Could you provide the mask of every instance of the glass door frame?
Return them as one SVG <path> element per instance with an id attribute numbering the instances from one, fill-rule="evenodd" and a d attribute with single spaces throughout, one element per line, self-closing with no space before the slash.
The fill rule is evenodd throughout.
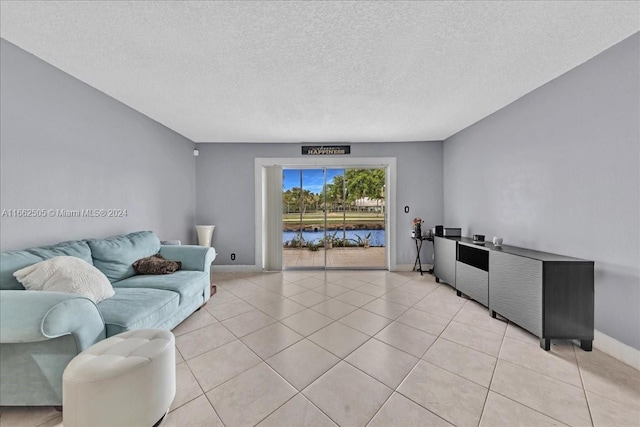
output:
<path id="1" fill-rule="evenodd" d="M 338 166 L 326 167 L 325 170 L 332 170 L 341 169 L 343 173 L 342 206 L 343 216 L 342 230 L 343 238 L 346 238 L 347 232 L 347 207 L 351 213 L 351 204 L 347 202 L 348 186 L 349 181 L 348 174 L 348 170 L 361 170 L 365 169 L 374 170 L 383 170 L 385 175 L 384 185 L 381 189 L 382 195 L 388 182 L 387 175 L 390 172 L 388 167 L 377 165 L 369 165 L 365 166 L 359 165 L 355 166 Z M 389 244 L 388 220 L 387 211 L 383 206 L 382 210 L 385 235 L 383 265 L 365 265 L 367 264 L 357 265 L 333 266 L 329 267 L 325 265 L 325 270 L 388 270 L 389 266 L 388 258 Z M 355 234 L 358 239 L 358 243 L 364 241 L 365 237 Z"/>
<path id="2" fill-rule="evenodd" d="M 323 179 L 323 189 L 327 188 L 326 187 L 327 168 L 316 166 L 309 167 L 285 166 L 282 167 L 283 177 L 284 177 L 284 170 L 294 170 L 300 172 L 300 181 L 299 185 L 300 191 L 300 195 L 302 196 L 304 193 L 303 171 L 308 170 L 313 170 L 322 171 Z M 284 265 L 284 253 L 282 257 L 283 259 L 282 271 L 301 270 L 327 270 L 327 248 L 323 245 L 321 248 L 323 252 L 323 266 L 321 267 L 312 265 L 308 266 L 300 266 L 288 267 Z M 303 232 L 304 232 L 303 209 L 303 199 L 301 196 L 299 208 L 300 214 L 300 228 L 299 230 L 301 243 L 304 241 Z M 325 210 L 323 221 L 324 238 L 323 241 L 326 241 L 327 231 L 327 216 Z M 323 204 L 326 209 L 326 191 L 325 193 Z M 305 249 L 301 246 L 300 246 L 299 250 L 301 251 Z M 284 213 L 281 217 L 284 218 Z"/>
<path id="3" fill-rule="evenodd" d="M 256 157 L 254 161 L 254 173 L 255 183 L 254 187 L 255 203 L 255 242 L 254 265 L 249 267 L 253 271 L 264 271 L 266 263 L 265 253 L 269 250 L 269 245 L 275 243 L 282 245 L 282 235 L 280 231 L 279 242 L 268 242 L 266 230 L 269 226 L 266 216 L 266 204 L 264 196 L 267 183 L 265 170 L 270 167 L 299 167 L 356 168 L 362 168 L 381 167 L 386 168 L 385 198 L 386 218 L 385 232 L 386 256 L 386 268 L 390 271 L 398 271 L 397 258 L 397 216 L 396 209 L 397 157 L 324 157 L 320 159 L 312 157 Z M 282 203 L 278 203 L 280 212 L 276 219 L 281 229 Z M 282 185 L 280 181 L 278 191 L 282 191 Z"/>

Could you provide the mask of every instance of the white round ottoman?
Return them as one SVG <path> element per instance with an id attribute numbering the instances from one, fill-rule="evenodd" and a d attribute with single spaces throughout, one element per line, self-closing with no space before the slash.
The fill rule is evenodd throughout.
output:
<path id="1" fill-rule="evenodd" d="M 63 374 L 63 423 L 64 427 L 107 426 L 153 426 L 166 414 L 175 396 L 176 387 L 175 364 L 175 338 L 171 332 L 159 329 L 140 329 L 119 334 L 97 343 L 76 356 L 66 368 Z"/>

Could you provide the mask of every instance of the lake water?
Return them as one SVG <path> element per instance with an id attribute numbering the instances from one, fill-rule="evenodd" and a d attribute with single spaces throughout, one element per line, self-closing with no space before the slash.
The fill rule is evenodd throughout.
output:
<path id="1" fill-rule="evenodd" d="M 356 242 L 358 242 L 357 236 L 364 240 L 365 236 L 371 232 L 370 242 L 370 246 L 385 247 L 385 230 L 364 230 L 346 230 L 346 238 Z M 313 232 L 309 231 L 304 231 L 303 234 L 304 241 L 316 243 L 325 236 L 324 231 Z M 290 231 L 283 231 L 283 243 L 291 240 L 297 236 L 300 232 Z M 343 231 L 338 231 L 335 237 L 338 238 L 343 238 Z M 335 232 L 336 231 L 328 231 L 327 235 L 332 237 Z"/>

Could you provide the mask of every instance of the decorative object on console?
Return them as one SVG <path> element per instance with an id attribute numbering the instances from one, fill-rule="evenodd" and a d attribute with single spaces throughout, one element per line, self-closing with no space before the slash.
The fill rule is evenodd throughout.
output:
<path id="1" fill-rule="evenodd" d="M 499 237 L 493 237 L 493 245 L 498 248 L 502 246 L 503 240 L 503 238 Z"/>
<path id="2" fill-rule="evenodd" d="M 198 238 L 198 244 L 201 246 L 210 247 L 212 238 L 213 232 L 215 228 L 215 225 L 196 225 L 196 227 Z"/>
<path id="3" fill-rule="evenodd" d="M 443 236 L 446 237 L 460 237 L 462 236 L 461 229 L 462 228 L 452 227 L 445 227 L 443 230 Z"/>
<path id="4" fill-rule="evenodd" d="M 480 244 L 484 244 L 485 242 L 485 237 L 484 235 L 474 234 L 473 237 L 473 243 Z"/>
<path id="5" fill-rule="evenodd" d="M 182 268 L 182 263 L 179 261 L 168 260 L 158 253 L 149 257 L 142 258 L 134 262 L 132 266 L 137 274 L 148 275 L 170 274 Z"/>
<path id="6" fill-rule="evenodd" d="M 421 226 L 424 222 L 421 218 L 417 217 L 413 219 L 412 223 L 414 228 L 413 229 L 412 238 L 420 238 L 422 235 Z"/>

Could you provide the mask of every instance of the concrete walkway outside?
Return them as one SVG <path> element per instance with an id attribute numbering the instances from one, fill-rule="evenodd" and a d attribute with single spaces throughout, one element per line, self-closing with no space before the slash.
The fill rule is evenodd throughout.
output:
<path id="1" fill-rule="evenodd" d="M 387 268 L 385 256 L 386 247 L 371 247 L 367 248 L 359 247 L 350 247 L 346 248 L 334 248 L 326 250 L 327 259 L 327 267 L 372 268 Z M 325 264 L 325 250 L 311 251 L 307 249 L 297 249 L 285 248 L 283 251 L 283 268 L 300 267 L 311 267 L 324 268 Z"/>

